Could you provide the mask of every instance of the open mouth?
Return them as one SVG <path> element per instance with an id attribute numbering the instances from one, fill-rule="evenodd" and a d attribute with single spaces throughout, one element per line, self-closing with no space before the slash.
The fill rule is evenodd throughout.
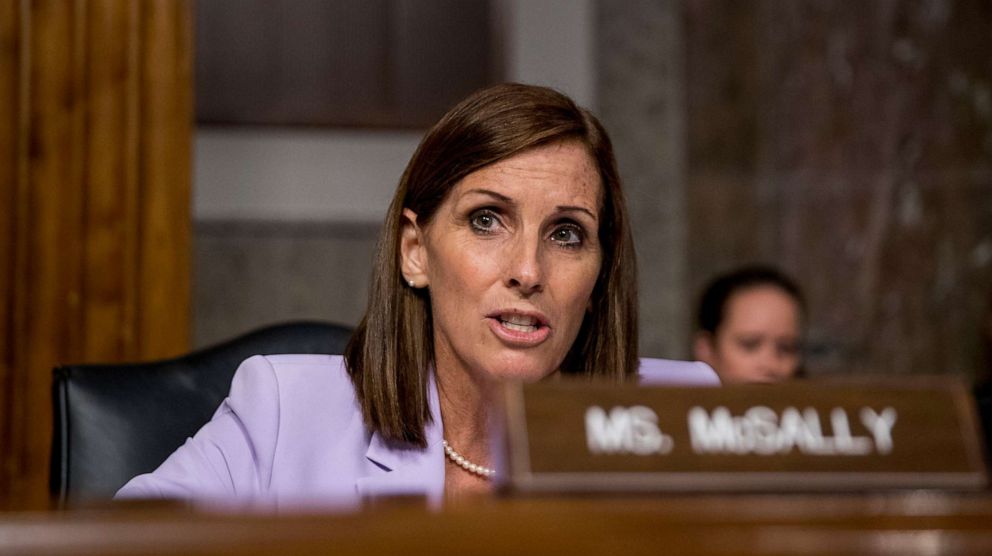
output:
<path id="1" fill-rule="evenodd" d="M 503 326 L 510 330 L 525 333 L 536 332 L 541 325 L 537 318 L 524 315 L 503 315 L 498 318 Z"/>
<path id="2" fill-rule="evenodd" d="M 504 342 L 508 345 L 520 347 L 531 347 L 542 343 L 549 338 L 551 331 L 549 324 L 538 314 L 529 314 L 513 312 L 489 314 L 490 325 L 494 333 Z"/>

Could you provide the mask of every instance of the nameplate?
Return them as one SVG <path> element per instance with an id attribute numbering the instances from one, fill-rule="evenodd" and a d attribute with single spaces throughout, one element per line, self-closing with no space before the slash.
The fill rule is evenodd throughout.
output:
<path id="1" fill-rule="evenodd" d="M 920 488 L 979 489 L 987 482 L 972 400 L 960 381 L 933 380 L 910 383 L 803 381 L 774 386 L 739 386 L 715 388 L 626 387 L 566 382 L 506 385 L 504 392 L 505 451 L 500 455 L 503 487 L 519 492 L 742 491 L 803 491 Z"/>

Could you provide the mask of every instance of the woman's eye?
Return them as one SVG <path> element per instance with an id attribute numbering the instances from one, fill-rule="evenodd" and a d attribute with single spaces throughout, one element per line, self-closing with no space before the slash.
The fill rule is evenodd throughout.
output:
<path id="1" fill-rule="evenodd" d="M 473 212 L 470 216 L 469 220 L 471 225 L 474 230 L 485 233 L 492 232 L 498 224 L 498 218 L 492 211 L 485 209 Z"/>
<path id="2" fill-rule="evenodd" d="M 754 352 L 758 350 L 761 344 L 761 340 L 757 339 L 739 339 L 738 344 L 744 351 L 749 352 Z"/>
<path id="3" fill-rule="evenodd" d="M 578 227 L 574 225 L 564 225 L 557 228 L 552 232 L 551 239 L 557 243 L 565 247 L 578 247 L 582 244 L 584 237 L 582 230 Z"/>
<path id="4" fill-rule="evenodd" d="M 800 346 L 796 343 L 791 343 L 784 343 L 777 346 L 779 352 L 785 355 L 792 356 L 798 354 L 800 351 Z"/>

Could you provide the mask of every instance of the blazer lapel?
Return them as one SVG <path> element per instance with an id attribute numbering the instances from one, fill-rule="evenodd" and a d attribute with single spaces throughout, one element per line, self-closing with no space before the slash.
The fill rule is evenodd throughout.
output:
<path id="1" fill-rule="evenodd" d="M 361 498 L 374 498 L 384 496 L 407 495 L 426 495 L 431 505 L 439 505 L 443 498 L 444 478 L 443 428 L 440 414 L 438 393 L 432 372 L 428 384 L 428 399 L 432 420 L 425 429 L 428 444 L 426 449 L 412 448 L 388 442 L 377 433 L 372 434 L 366 456 L 369 463 L 367 475 L 356 480 L 356 489 Z"/>

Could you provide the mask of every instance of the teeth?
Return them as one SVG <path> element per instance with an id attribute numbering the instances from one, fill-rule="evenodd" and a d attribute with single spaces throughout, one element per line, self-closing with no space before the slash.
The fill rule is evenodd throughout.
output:
<path id="1" fill-rule="evenodd" d="M 524 315 L 514 314 L 501 316 L 500 319 L 504 327 L 510 330 L 528 333 L 536 331 L 538 327 L 538 321 L 536 318 Z"/>
<path id="2" fill-rule="evenodd" d="M 504 321 L 503 322 L 504 327 L 511 330 L 523 332 L 530 332 L 535 331 L 537 327 L 533 325 L 522 325 Z"/>
<path id="3" fill-rule="evenodd" d="M 537 323 L 537 319 L 535 318 L 523 315 L 510 315 L 504 316 L 501 320 L 507 324 L 511 324 L 529 327 L 535 326 Z"/>

